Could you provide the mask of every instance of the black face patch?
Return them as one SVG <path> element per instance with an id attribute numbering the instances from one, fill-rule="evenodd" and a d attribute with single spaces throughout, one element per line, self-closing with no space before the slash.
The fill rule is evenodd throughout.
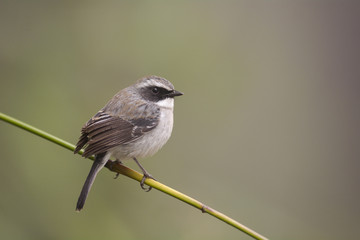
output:
<path id="1" fill-rule="evenodd" d="M 170 91 L 164 88 L 155 86 L 150 86 L 148 87 L 142 88 L 140 91 L 141 96 L 146 100 L 154 102 L 157 102 L 171 96 L 171 93 L 174 91 Z"/>

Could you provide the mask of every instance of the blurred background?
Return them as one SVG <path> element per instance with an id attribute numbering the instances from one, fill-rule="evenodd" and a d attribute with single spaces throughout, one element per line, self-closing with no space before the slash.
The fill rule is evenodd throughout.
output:
<path id="1" fill-rule="evenodd" d="M 33 125 L 72 143 L 76 143 L 82 125 L 118 91 L 146 75 L 155 74 L 169 79 L 185 95 L 176 99 L 174 132 L 168 144 L 153 157 L 141 160 L 144 167 L 159 181 L 187 194 L 224 213 L 271 239 L 356 239 L 360 223 L 359 159 L 360 86 L 359 27 L 360 5 L 352 1 L 101 1 L 0 1 L 0 111 Z M 155 190 L 147 193 L 140 189 L 139 183 L 122 176 L 114 180 L 114 173 L 105 169 L 98 175 L 84 210 L 79 214 L 75 213 L 75 204 L 92 162 L 58 146 L 0 121 L 0 239 L 251 239 L 243 233 L 183 203 Z M 130 160 L 126 165 L 139 170 Z"/>

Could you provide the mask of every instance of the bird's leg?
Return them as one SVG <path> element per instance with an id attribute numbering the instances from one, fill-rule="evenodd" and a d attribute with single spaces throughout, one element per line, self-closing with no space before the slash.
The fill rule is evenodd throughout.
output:
<path id="1" fill-rule="evenodd" d="M 120 164 L 124 164 L 118 159 L 116 159 L 116 160 L 111 163 L 113 164 L 117 163 Z M 113 178 L 116 179 L 117 179 L 120 174 L 121 173 L 116 173 L 115 177 Z"/>
<path id="2" fill-rule="evenodd" d="M 146 179 L 146 178 L 150 178 L 156 181 L 156 179 L 155 178 L 151 176 L 151 174 L 146 171 L 138 161 L 135 157 L 133 159 L 142 171 L 143 173 L 143 177 L 140 183 L 141 188 L 147 192 L 149 192 L 152 188 L 150 185 L 149 188 L 144 187 L 144 183 Z"/>

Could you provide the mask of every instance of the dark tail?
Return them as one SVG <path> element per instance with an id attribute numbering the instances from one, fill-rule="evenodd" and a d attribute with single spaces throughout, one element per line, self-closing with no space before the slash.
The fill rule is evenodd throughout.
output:
<path id="1" fill-rule="evenodd" d="M 94 162 L 89 173 L 83 186 L 82 190 L 78 199 L 76 207 L 76 211 L 78 212 L 83 208 L 89 192 L 97 175 L 97 174 L 103 167 L 106 163 L 108 159 L 105 158 L 105 154 L 100 154 L 96 156 L 96 160 Z"/>

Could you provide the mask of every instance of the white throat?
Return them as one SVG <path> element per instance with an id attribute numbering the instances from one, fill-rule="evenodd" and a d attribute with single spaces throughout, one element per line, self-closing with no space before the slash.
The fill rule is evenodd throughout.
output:
<path id="1" fill-rule="evenodd" d="M 156 103 L 160 108 L 170 109 L 173 110 L 174 106 L 174 99 L 172 98 L 167 98 L 162 100 L 161 100 Z"/>

